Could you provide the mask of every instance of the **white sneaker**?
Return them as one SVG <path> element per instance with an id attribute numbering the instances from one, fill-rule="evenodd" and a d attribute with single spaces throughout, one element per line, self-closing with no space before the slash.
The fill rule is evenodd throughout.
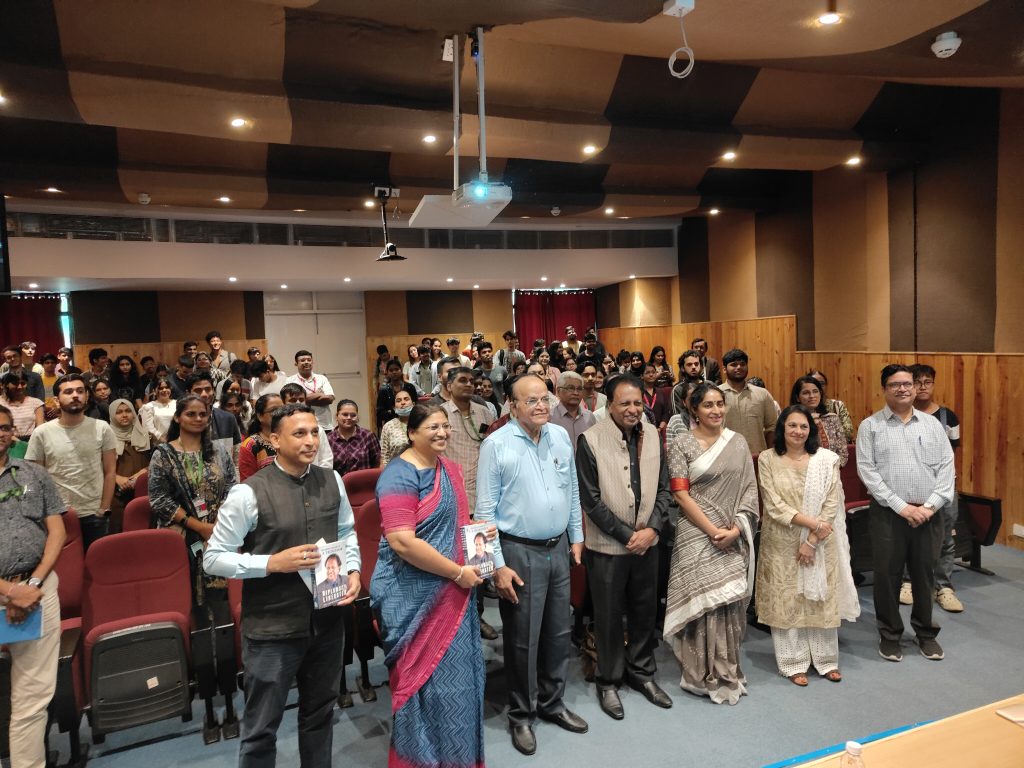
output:
<path id="1" fill-rule="evenodd" d="M 900 604 L 905 605 L 913 605 L 913 600 L 912 587 L 909 581 L 903 582 L 900 590 L 899 599 Z"/>
<path id="2" fill-rule="evenodd" d="M 964 608 L 963 604 L 958 598 L 954 590 L 949 587 L 943 587 L 936 592 L 936 601 L 942 609 L 948 612 L 962 612 Z"/>

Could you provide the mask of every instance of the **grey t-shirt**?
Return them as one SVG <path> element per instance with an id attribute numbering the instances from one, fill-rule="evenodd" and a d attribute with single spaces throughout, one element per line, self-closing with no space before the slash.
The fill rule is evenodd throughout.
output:
<path id="1" fill-rule="evenodd" d="M 34 430 L 28 445 L 25 458 L 46 468 L 57 487 L 64 502 L 75 510 L 80 518 L 95 515 L 99 512 L 103 488 L 103 476 L 102 455 L 104 451 L 114 451 L 116 447 L 116 438 L 110 424 L 86 416 L 80 425 L 65 428 L 59 421 L 47 422 Z"/>

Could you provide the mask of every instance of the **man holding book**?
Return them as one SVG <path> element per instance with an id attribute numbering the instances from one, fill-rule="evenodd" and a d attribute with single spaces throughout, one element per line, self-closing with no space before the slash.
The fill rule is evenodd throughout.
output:
<path id="1" fill-rule="evenodd" d="M 291 682 L 296 681 L 299 695 L 298 736 L 300 759 L 303 766 L 330 766 L 332 747 L 332 712 L 340 683 L 344 642 L 344 621 L 340 606 L 349 604 L 359 595 L 361 565 L 352 509 L 339 474 L 314 465 L 319 447 L 319 430 L 313 410 L 305 404 L 290 404 L 273 411 L 271 442 L 277 453 L 273 464 L 232 488 L 222 506 L 204 557 L 206 573 L 243 579 L 242 627 L 245 700 L 239 756 L 239 768 L 274 765 L 276 760 L 276 733 L 284 711 Z M 312 570 L 321 561 L 317 540 L 346 542 L 344 559 L 349 583 L 344 599 L 336 606 L 314 610 Z"/>
<path id="2" fill-rule="evenodd" d="M 66 509 L 56 486 L 44 468 L 7 456 L 14 436 L 12 413 L 0 405 L 0 577 L 0 645 L 7 644 L 11 659 L 11 709 L 9 739 L 12 768 L 43 768 L 46 762 L 45 747 L 47 708 L 55 690 L 60 636 L 60 614 L 57 577 L 52 571 L 61 551 L 66 535 L 61 515 Z M 20 628 L 28 639 L 17 641 L 14 636 Z M 28 631 L 41 617 L 42 621 L 35 633 Z"/>

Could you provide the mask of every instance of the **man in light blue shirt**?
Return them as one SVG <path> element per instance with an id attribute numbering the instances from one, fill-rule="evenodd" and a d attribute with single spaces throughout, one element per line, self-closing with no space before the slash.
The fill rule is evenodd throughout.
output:
<path id="1" fill-rule="evenodd" d="M 537 749 L 532 725 L 539 716 L 573 733 L 587 732 L 587 722 L 566 708 L 563 699 L 570 652 L 569 562 L 579 566 L 583 547 L 582 517 L 572 444 L 565 429 L 549 423 L 550 411 L 545 382 L 535 375 L 523 375 L 512 380 L 510 410 L 513 420 L 482 441 L 478 467 L 475 521 L 496 523 L 500 537 L 494 543 L 495 576 L 494 583 L 499 594 L 504 638 L 504 659 L 509 695 L 509 721 L 514 748 L 529 756 Z"/>

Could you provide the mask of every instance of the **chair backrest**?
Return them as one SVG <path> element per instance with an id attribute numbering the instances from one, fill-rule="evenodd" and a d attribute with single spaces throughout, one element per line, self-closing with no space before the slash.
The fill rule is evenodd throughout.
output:
<path id="1" fill-rule="evenodd" d="M 155 613 L 177 613 L 185 617 L 186 623 L 191 612 L 191 589 L 189 565 L 185 544 L 180 534 L 166 529 L 127 532 L 101 538 L 92 544 L 86 554 L 84 593 L 82 604 L 83 635 L 97 625 Z"/>
<path id="2" fill-rule="evenodd" d="M 374 498 L 376 486 L 382 470 L 376 467 L 375 469 L 359 470 L 347 473 L 343 478 L 346 494 L 354 511 L 370 499 Z"/>
<path id="3" fill-rule="evenodd" d="M 840 477 L 843 487 L 846 502 L 869 501 L 869 495 L 857 472 L 856 446 L 851 443 L 848 447 L 848 462 L 840 471 Z"/>
<path id="4" fill-rule="evenodd" d="M 77 514 L 74 510 L 69 510 L 62 514 L 66 535 L 66 539 L 54 568 L 59 580 L 58 591 L 62 619 L 81 617 L 85 557 L 80 525 Z"/>
<path id="5" fill-rule="evenodd" d="M 148 470 L 145 470 L 137 476 L 134 486 L 134 497 L 148 496 L 149 493 L 148 486 L 149 475 Z"/>
<path id="6" fill-rule="evenodd" d="M 370 582 L 378 559 L 378 549 L 382 535 L 381 517 L 376 498 L 372 497 L 355 510 L 355 526 L 360 552 L 362 568 L 360 573 L 362 590 L 362 595 L 368 595 Z"/>
<path id="7" fill-rule="evenodd" d="M 122 529 L 123 532 L 145 530 L 152 527 L 152 510 L 149 503 L 148 496 L 145 495 L 141 496 L 137 496 L 129 501 L 125 507 L 123 516 Z"/>

